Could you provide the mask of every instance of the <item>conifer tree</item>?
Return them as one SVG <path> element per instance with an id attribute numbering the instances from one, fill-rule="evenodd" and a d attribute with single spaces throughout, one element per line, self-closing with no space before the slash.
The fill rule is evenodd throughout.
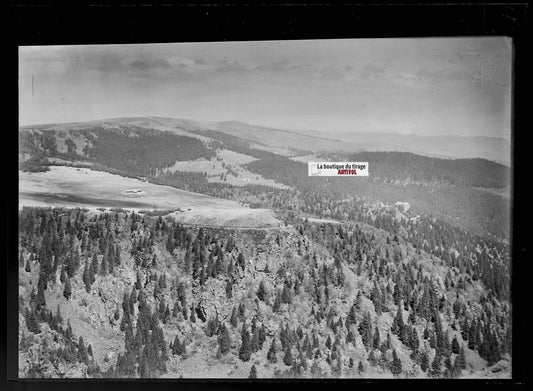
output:
<path id="1" fill-rule="evenodd" d="M 114 265 L 116 266 L 120 266 L 121 264 L 121 258 L 119 245 L 117 244 L 115 248 L 114 254 L 115 256 Z"/>
<path id="2" fill-rule="evenodd" d="M 223 354 L 227 353 L 230 349 L 230 338 L 228 330 L 225 324 L 223 323 L 221 327 L 222 327 L 222 331 L 218 337 L 218 341 L 219 347 L 221 354 Z"/>
<path id="3" fill-rule="evenodd" d="M 239 252 L 238 258 L 237 259 L 237 263 L 242 269 L 243 271 L 245 268 L 245 260 L 243 254 Z"/>
<path id="4" fill-rule="evenodd" d="M 231 299 L 233 295 L 232 294 L 232 285 L 230 280 L 228 279 L 226 282 L 225 290 L 226 294 L 226 298 Z"/>
<path id="5" fill-rule="evenodd" d="M 377 284 L 375 284 L 371 297 L 374 304 L 376 313 L 378 316 L 381 315 L 382 311 L 382 302 L 381 293 L 379 288 Z"/>
<path id="6" fill-rule="evenodd" d="M 78 348 L 78 353 L 80 362 L 88 363 L 88 355 L 84 341 L 82 336 L 79 337 Z"/>
<path id="7" fill-rule="evenodd" d="M 46 307 L 46 301 L 44 293 L 44 291 L 46 288 L 46 283 L 44 279 L 44 277 L 42 273 L 40 273 L 38 281 L 38 286 L 36 298 L 35 300 L 36 304 L 36 309 L 37 311 L 44 310 Z"/>
<path id="8" fill-rule="evenodd" d="M 237 309 L 234 305 L 230 319 L 230 323 L 234 328 L 237 327 L 238 323 L 238 314 Z"/>
<path id="9" fill-rule="evenodd" d="M 80 253 L 79 249 L 74 250 L 71 255 L 68 259 L 67 266 L 66 270 L 69 278 L 70 278 L 74 277 L 80 266 Z"/>
<path id="10" fill-rule="evenodd" d="M 395 348 L 393 351 L 393 359 L 391 367 L 391 371 L 394 375 L 398 375 L 401 374 L 402 370 L 402 365 L 401 361 L 398 357 Z"/>
<path id="11" fill-rule="evenodd" d="M 351 307 L 350 311 L 346 319 L 346 320 L 345 324 L 347 329 L 353 324 L 356 324 L 356 309 L 355 302 Z"/>
<path id="12" fill-rule="evenodd" d="M 441 369 L 441 356 L 438 354 L 436 354 L 434 359 L 431 365 L 431 374 L 433 377 L 437 377 L 440 375 Z"/>
<path id="13" fill-rule="evenodd" d="M 81 252 L 84 253 L 86 252 L 88 243 L 88 237 L 86 233 L 84 233 L 82 237 L 81 248 Z"/>
<path id="14" fill-rule="evenodd" d="M 446 356 L 448 357 L 445 357 L 444 364 L 446 369 L 445 372 L 445 377 L 451 377 L 453 368 L 450 356 Z"/>
<path id="15" fill-rule="evenodd" d="M 243 302 L 241 300 L 241 302 L 238 307 L 238 315 L 240 319 L 244 321 L 245 319 L 245 307 Z"/>
<path id="16" fill-rule="evenodd" d="M 267 358 L 270 363 L 276 363 L 277 361 L 277 355 L 276 357 L 277 350 L 276 352 L 275 338 L 273 338 L 269 350 L 267 354 Z"/>
<path id="17" fill-rule="evenodd" d="M 170 350 L 173 355 L 178 355 L 178 351 L 180 350 L 181 346 L 181 344 L 178 335 L 176 335 L 173 342 L 170 343 Z"/>
<path id="18" fill-rule="evenodd" d="M 376 326 L 373 339 L 373 348 L 375 349 L 379 349 L 380 343 L 380 336 L 378 327 Z"/>
<path id="19" fill-rule="evenodd" d="M 264 284 L 264 280 L 261 280 L 257 293 L 257 297 L 262 301 L 265 301 L 266 293 L 266 289 Z"/>
<path id="20" fill-rule="evenodd" d="M 334 368 L 334 372 L 336 376 L 340 376 L 342 373 L 342 367 L 343 365 L 341 355 L 339 354 L 336 358 L 336 363 Z"/>
<path id="21" fill-rule="evenodd" d="M 377 361 L 375 357 L 374 350 L 371 350 L 368 357 L 368 362 L 369 360 L 370 364 L 374 366 L 375 365 Z"/>
<path id="22" fill-rule="evenodd" d="M 455 335 L 452 341 L 451 346 L 452 353 L 457 354 L 459 354 L 460 350 L 459 342 L 458 341 L 456 336 Z"/>
<path id="23" fill-rule="evenodd" d="M 69 300 L 72 294 L 71 287 L 70 278 L 67 277 L 65 281 L 63 293 L 63 296 L 68 300 Z"/>
<path id="24" fill-rule="evenodd" d="M 423 372 L 426 372 L 429 366 L 429 359 L 428 355 L 426 351 L 424 351 L 421 353 L 420 360 L 420 366 Z"/>
<path id="25" fill-rule="evenodd" d="M 227 275 L 233 278 L 234 272 L 234 264 L 232 259 L 230 258 L 228 265 Z"/>
<path id="26" fill-rule="evenodd" d="M 108 273 L 112 275 L 114 274 L 114 266 L 115 259 L 114 250 L 112 246 L 113 245 L 110 245 L 108 251 L 107 261 L 108 265 Z"/>
<path id="27" fill-rule="evenodd" d="M 399 336 L 401 338 L 403 331 L 404 328 L 403 313 L 401 302 L 401 301 L 398 304 L 398 309 L 391 328 L 392 332 Z"/>
<path id="28" fill-rule="evenodd" d="M 25 316 L 26 324 L 27 327 L 30 332 L 35 334 L 39 334 L 41 331 L 40 327 L 34 312 L 30 309 L 26 308 L 26 312 Z"/>
<path id="29" fill-rule="evenodd" d="M 143 353 L 141 355 L 141 359 L 139 363 L 138 372 L 139 370 L 139 376 L 142 378 L 148 378 L 150 377 L 150 373 L 149 362 L 147 356 L 146 349 L 147 348 L 143 349 Z"/>
<path id="30" fill-rule="evenodd" d="M 277 293 L 273 304 L 272 310 L 274 313 L 278 313 L 280 309 L 281 305 L 281 300 L 280 295 L 281 294 Z"/>
<path id="31" fill-rule="evenodd" d="M 191 306 L 191 311 L 189 319 L 191 323 L 195 323 L 196 321 L 196 309 L 193 304 L 192 308 Z"/>
<path id="32" fill-rule="evenodd" d="M 298 364 L 304 371 L 307 370 L 308 366 L 306 357 L 302 349 L 298 349 Z"/>
<path id="33" fill-rule="evenodd" d="M 459 367 L 462 369 L 466 369 L 466 361 L 464 345 L 462 345 L 458 356 L 457 358 L 459 359 Z"/>
<path id="34" fill-rule="evenodd" d="M 291 348 L 288 343 L 285 347 L 284 352 L 283 363 L 288 366 L 291 366 L 293 363 L 293 359 L 291 349 Z"/>
<path id="35" fill-rule="evenodd" d="M 360 327 L 359 331 L 361 335 L 363 342 L 364 346 L 368 348 L 371 346 L 372 342 L 372 333 L 370 313 L 366 311 L 363 321 L 360 325 Z"/>
<path id="36" fill-rule="evenodd" d="M 93 258 L 91 264 L 90 277 L 91 275 L 91 284 L 94 283 L 94 277 L 98 272 L 98 257 L 96 251 L 95 251 L 93 255 Z"/>
<path id="37" fill-rule="evenodd" d="M 259 330 L 258 328 L 254 328 L 256 329 L 252 332 L 251 343 L 251 350 L 253 354 L 259 350 Z"/>
<path id="38" fill-rule="evenodd" d="M 259 349 L 262 349 L 264 343 L 266 339 L 266 330 L 264 325 L 263 323 L 259 329 Z"/>
<path id="39" fill-rule="evenodd" d="M 107 275 L 108 271 L 108 263 L 107 256 L 105 253 L 102 257 L 100 268 L 100 275 L 104 276 Z"/>
<path id="40" fill-rule="evenodd" d="M 51 240 L 49 234 L 44 234 L 42 242 L 38 257 L 40 265 L 40 272 L 45 280 L 49 280 L 51 278 L 52 266 L 52 260 L 53 254 L 51 246 Z"/>
<path id="41" fill-rule="evenodd" d="M 206 328 L 206 334 L 209 338 L 210 337 L 216 334 L 217 332 L 218 327 L 217 320 L 212 318 L 209 318 Z"/>
<path id="42" fill-rule="evenodd" d="M 55 319 L 58 324 L 58 325 L 62 325 L 63 321 L 63 319 L 61 313 L 59 303 L 57 306 Z"/>
<path id="43" fill-rule="evenodd" d="M 251 356 L 250 335 L 247 329 L 246 324 L 243 324 L 241 335 L 242 340 L 241 341 L 241 346 L 239 352 L 239 358 L 243 361 L 249 361 Z"/>
<path id="44" fill-rule="evenodd" d="M 250 379 L 256 379 L 257 377 L 257 370 L 255 365 L 252 365 L 249 376 Z"/>

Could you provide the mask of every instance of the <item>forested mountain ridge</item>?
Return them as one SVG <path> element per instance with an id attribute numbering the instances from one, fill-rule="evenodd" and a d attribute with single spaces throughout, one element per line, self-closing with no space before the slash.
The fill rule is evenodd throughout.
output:
<path id="1" fill-rule="evenodd" d="M 443 183 L 458 186 L 493 188 L 504 188 L 509 186 L 511 171 L 509 167 L 480 158 L 470 159 L 447 159 L 431 158 L 410 153 L 392 152 L 362 152 L 347 155 L 345 160 L 354 161 L 373 161 L 372 169 L 375 177 L 391 180 L 409 180 L 416 183 Z"/>
<path id="2" fill-rule="evenodd" d="M 479 270 L 468 260 L 472 254 L 436 257 L 397 236 L 362 223 L 335 225 L 318 224 L 290 216 L 286 228 L 246 232 L 225 229 L 187 228 L 156 215 L 116 212 L 89 213 L 80 209 L 25 209 L 20 212 L 19 245 L 20 342 L 24 347 L 19 358 L 21 377 L 206 377 L 388 377 L 422 377 L 505 376 L 509 375 L 510 329 L 510 309 L 506 298 L 479 280 Z M 487 249 L 487 257 L 494 257 L 493 249 Z"/>
<path id="3" fill-rule="evenodd" d="M 78 160 L 87 160 L 109 168 L 115 169 L 130 175 L 150 175 L 158 169 L 169 166 L 178 161 L 183 161 L 214 157 L 215 153 L 196 138 L 150 129 L 128 125 L 114 128 L 97 127 L 65 131 L 49 130 L 27 130 L 19 133 L 19 154 L 27 154 L 31 156 L 56 157 Z"/>
<path id="4" fill-rule="evenodd" d="M 21 169 L 39 171 L 46 170 L 47 160 L 52 157 L 68 161 L 87 162 L 99 169 L 123 175 L 143 177 L 155 183 L 168 185 L 221 197 L 231 197 L 237 190 L 227 183 L 211 183 L 206 177 L 208 173 L 176 171 L 171 173 L 164 170 L 178 161 L 210 160 L 217 156 L 217 150 L 226 149 L 256 159 L 241 166 L 252 174 L 257 174 L 305 193 L 304 198 L 310 195 L 338 201 L 346 198 L 363 197 L 388 203 L 404 201 L 410 202 L 414 213 L 433 215 L 444 219 L 450 224 L 484 235 L 488 234 L 496 238 L 509 238 L 510 199 L 504 195 L 510 192 L 510 169 L 503 165 L 482 159 L 461 159 L 457 160 L 430 158 L 403 152 L 362 152 L 354 154 L 339 153 L 322 155 L 327 159 L 369 161 L 370 178 L 308 178 L 305 164 L 253 146 L 246 140 L 215 130 L 201 130 L 187 129 L 189 136 L 119 122 L 112 125 L 69 129 L 21 129 L 20 136 Z M 234 174 L 230 164 L 225 167 L 226 176 Z M 252 186 L 245 186 L 253 191 Z"/>
<path id="5" fill-rule="evenodd" d="M 347 199 L 361 198 L 393 204 L 397 201 L 406 201 L 410 203 L 413 215 L 420 214 L 431 215 L 445 220 L 448 224 L 496 239 L 509 239 L 510 221 L 510 198 L 487 191 L 494 186 L 509 191 L 509 170 L 504 166 L 487 161 L 469 160 L 452 161 L 424 157 L 402 153 L 378 153 L 352 154 L 353 160 L 338 160 L 342 161 L 363 161 L 369 164 L 369 177 L 349 178 L 332 178 L 307 177 L 307 164 L 286 158 L 262 159 L 246 164 L 246 168 L 265 177 L 284 184 L 289 184 L 299 190 L 304 200 L 309 198 L 309 209 L 314 204 L 337 202 Z M 419 160 L 427 160 L 431 165 L 419 164 Z M 341 203 L 346 208 L 353 209 L 349 204 Z M 497 169 L 492 169 L 495 164 Z"/>
<path id="6" fill-rule="evenodd" d="M 169 131 L 164 131 L 132 125 L 119 125 L 112 127 L 100 126 L 66 130 L 41 130 L 37 128 L 23 129 L 19 133 L 20 153 L 33 155 L 41 153 L 48 157 L 60 156 L 89 158 L 102 164 L 117 168 L 117 162 L 113 160 L 123 156 L 134 155 L 139 161 L 124 165 L 123 169 L 133 171 L 137 170 L 146 171 L 143 166 L 148 166 L 152 169 L 170 165 L 177 160 L 192 160 L 202 157 L 209 158 L 215 155 L 212 150 L 223 146 L 237 152 L 248 154 L 259 159 L 272 160 L 277 158 L 285 162 L 286 158 L 267 151 L 254 149 L 247 140 L 220 131 L 210 130 L 189 130 L 191 137 L 175 134 Z M 442 182 L 454 185 L 490 188 L 501 188 L 509 185 L 510 175 L 510 167 L 483 159 L 448 159 L 432 158 L 407 152 L 377 152 L 333 153 L 323 153 L 324 158 L 352 161 L 372 161 L 372 172 L 374 177 L 390 180 L 402 180 L 409 179 L 414 182 Z M 218 144 L 204 145 L 194 138 L 194 134 L 203 134 Z M 115 150 L 118 157 L 108 151 Z M 116 151 L 119 144 L 122 150 Z"/>

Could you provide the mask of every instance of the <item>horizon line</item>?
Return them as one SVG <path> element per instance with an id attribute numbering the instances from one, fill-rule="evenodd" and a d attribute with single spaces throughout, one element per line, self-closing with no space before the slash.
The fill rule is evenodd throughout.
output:
<path id="1" fill-rule="evenodd" d="M 321 133 L 326 134 L 329 132 L 324 130 L 308 129 L 306 130 L 293 128 L 275 127 L 242 121 L 237 119 L 229 120 L 208 120 L 188 118 L 181 118 L 168 116 L 154 115 L 146 115 L 144 116 L 123 116 L 102 118 L 80 121 L 73 121 L 42 123 L 24 124 L 19 124 L 19 128 L 75 124 L 80 124 L 94 122 L 101 122 L 117 120 L 126 120 L 148 118 L 153 118 L 177 120 L 197 122 L 200 123 L 204 122 L 216 124 L 232 122 L 236 122 L 250 126 L 277 131 L 299 133 L 305 136 L 305 132 Z M 448 137 L 471 138 L 478 138 L 501 139 L 511 142 L 511 138 L 500 136 L 466 135 L 451 133 L 432 135 L 416 133 L 397 133 L 389 131 L 364 131 L 358 130 L 354 131 L 344 130 L 333 130 L 332 132 L 338 133 L 357 134 L 373 134 L 382 135 L 405 136 L 416 137 L 437 138 Z M 334 141 L 340 140 L 330 139 Z"/>

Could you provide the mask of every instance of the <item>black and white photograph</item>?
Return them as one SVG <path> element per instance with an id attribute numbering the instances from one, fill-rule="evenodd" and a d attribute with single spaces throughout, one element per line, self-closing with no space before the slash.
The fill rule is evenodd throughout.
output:
<path id="1" fill-rule="evenodd" d="M 501 36 L 372 38 L 18 46 L 18 376 L 22 379 L 390 379 L 512 379 L 511 226 L 512 189 L 513 38 Z"/>

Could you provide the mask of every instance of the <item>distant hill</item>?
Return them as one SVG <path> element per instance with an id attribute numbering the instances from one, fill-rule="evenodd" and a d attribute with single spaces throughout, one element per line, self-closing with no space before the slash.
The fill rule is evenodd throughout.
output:
<path id="1" fill-rule="evenodd" d="M 276 129 L 268 127 L 253 125 L 237 121 L 204 121 L 158 117 L 134 117 L 132 118 L 119 118 L 68 124 L 51 124 L 27 126 L 21 129 L 79 129 L 88 127 L 105 125 L 109 126 L 128 125 L 172 131 L 183 134 L 192 132 L 198 135 L 208 131 L 217 131 L 237 137 L 248 142 L 263 146 L 283 149 L 316 152 L 333 152 L 388 151 L 409 152 L 433 157 L 450 158 L 458 159 L 463 158 L 482 158 L 510 166 L 511 160 L 511 142 L 503 138 L 487 137 L 466 137 L 454 135 L 431 136 L 405 135 L 390 133 L 375 133 L 361 132 L 347 133 L 333 130 L 329 132 Z"/>
<path id="2" fill-rule="evenodd" d="M 459 159 L 464 158 L 482 158 L 510 166 L 511 158 L 511 148 L 510 141 L 502 138 L 488 137 L 466 137 L 454 135 L 431 136 L 405 135 L 390 133 L 344 132 L 294 131 L 275 129 L 250 125 L 232 120 L 231 122 L 220 122 L 216 130 L 262 144 L 279 147 L 284 146 L 316 152 L 347 151 L 389 151 L 408 152 L 436 157 Z"/>

